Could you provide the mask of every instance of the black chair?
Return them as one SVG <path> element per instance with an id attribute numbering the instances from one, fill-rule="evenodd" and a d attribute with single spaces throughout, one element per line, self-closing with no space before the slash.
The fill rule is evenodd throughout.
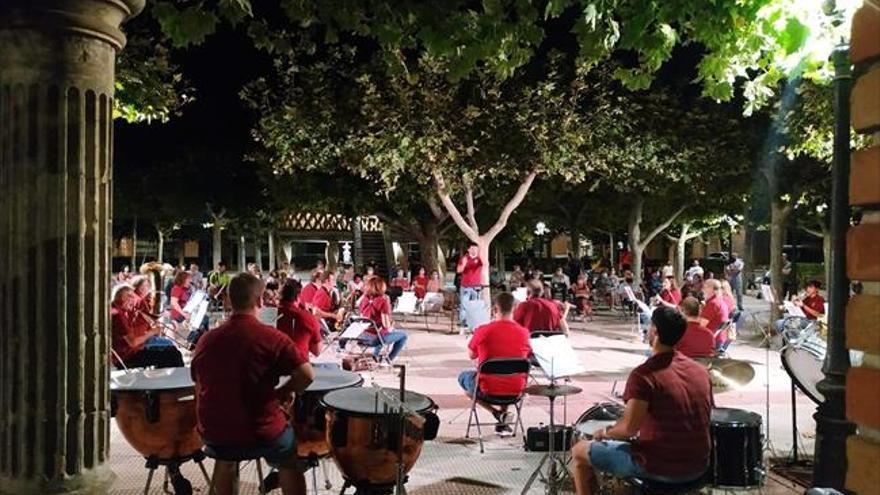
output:
<path id="1" fill-rule="evenodd" d="M 264 478 L 260 456 L 249 456 L 238 453 L 220 446 L 211 446 L 206 444 L 203 449 L 206 456 L 218 461 L 234 462 L 236 464 L 233 493 L 238 493 L 239 476 L 240 472 L 239 465 L 242 462 L 255 461 L 258 479 L 258 493 L 262 495 L 268 493 L 263 483 Z M 208 495 L 216 493 L 214 485 L 214 477 L 212 474 L 211 483 L 208 489 Z M 215 464 L 215 470 L 218 469 Z"/>
<path id="2" fill-rule="evenodd" d="M 649 495 L 683 495 L 693 493 L 697 493 L 708 484 L 708 471 L 703 476 L 691 481 L 676 483 L 663 482 L 644 478 L 629 478 L 625 481 L 633 490 L 634 494 Z"/>
<path id="3" fill-rule="evenodd" d="M 528 374 L 530 369 L 529 359 L 519 358 L 503 358 L 501 359 L 490 359 L 485 361 L 478 367 L 475 387 L 475 391 L 472 397 L 468 422 L 465 438 L 470 438 L 469 434 L 472 425 L 476 425 L 480 446 L 480 452 L 484 453 L 484 448 L 481 425 L 487 425 L 491 423 L 480 423 L 477 411 L 477 399 L 494 406 L 514 406 L 516 413 L 514 424 L 514 437 L 518 426 L 524 435 L 525 432 L 521 417 L 521 409 L 524 396 L 522 392 L 515 396 L 489 396 L 480 393 L 480 377 L 484 375 L 507 376 L 521 374 Z"/>

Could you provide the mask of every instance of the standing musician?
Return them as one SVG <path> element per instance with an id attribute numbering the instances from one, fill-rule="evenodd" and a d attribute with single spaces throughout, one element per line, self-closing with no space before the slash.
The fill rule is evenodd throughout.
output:
<path id="1" fill-rule="evenodd" d="M 373 326 L 365 331 L 361 338 L 366 345 L 374 348 L 374 357 L 378 362 L 383 343 L 391 346 L 391 350 L 388 356 L 388 361 L 393 361 L 405 346 L 407 339 L 407 333 L 392 328 L 390 300 L 386 294 L 386 284 L 380 277 L 374 276 L 365 283 L 365 292 L 358 305 L 360 314 L 373 322 Z"/>
<path id="2" fill-rule="evenodd" d="M 513 319 L 520 325 L 526 328 L 531 332 L 540 331 L 558 331 L 568 335 L 568 329 L 564 322 L 563 314 L 557 302 L 543 297 L 544 291 L 543 284 L 537 280 L 531 280 L 529 284 L 529 294 L 527 300 L 518 304 L 513 314 Z"/>
<path id="3" fill-rule="evenodd" d="M 482 277 L 481 273 L 484 262 L 479 256 L 479 252 L 478 245 L 474 242 L 469 242 L 466 254 L 461 257 L 457 264 L 456 271 L 460 276 L 460 296 L 459 325 L 463 327 L 467 326 L 465 306 L 465 301 L 470 301 L 479 299 L 482 288 Z"/>
<path id="4" fill-rule="evenodd" d="M 281 290 L 281 300 L 279 306 L 279 316 L 276 322 L 276 328 L 293 340 L 294 343 L 303 356 L 308 357 L 310 353 L 314 356 L 318 356 L 321 351 L 322 338 L 319 320 L 301 303 L 297 301 L 302 288 L 300 281 L 289 279 Z"/>
<path id="5" fill-rule="evenodd" d="M 646 362 L 634 369 L 627 380 L 624 394 L 625 410 L 621 419 L 615 425 L 594 431 L 591 440 L 581 440 L 572 447 L 575 487 L 578 495 L 594 494 L 598 491 L 596 470 L 620 478 L 638 477 L 669 483 L 683 483 L 701 478 L 708 466 L 711 446 L 710 437 L 710 417 L 713 401 L 709 375 L 705 367 L 673 349 L 687 329 L 687 324 L 683 316 L 674 309 L 660 306 L 652 314 L 649 336 L 653 353 Z"/>
<path id="6" fill-rule="evenodd" d="M 495 321 L 478 327 L 468 345 L 469 357 L 477 360 L 477 366 L 490 359 L 505 358 L 527 358 L 531 351 L 528 330 L 514 321 L 512 316 L 515 300 L 510 293 L 502 292 L 495 297 Z M 479 379 L 480 391 L 476 390 L 478 370 L 466 370 L 461 372 L 458 378 L 459 383 L 470 399 L 476 394 L 476 403 L 491 413 L 497 422 L 495 429 L 498 436 L 511 436 L 514 432 L 506 421 L 508 406 L 500 406 L 496 408 L 483 400 L 485 396 L 506 396 L 515 397 L 521 395 L 526 383 L 525 375 L 497 376 L 486 375 Z"/>
<path id="7" fill-rule="evenodd" d="M 279 468 L 279 481 L 284 495 L 306 494 L 305 481 L 299 465 L 293 430 L 280 404 L 280 398 L 304 391 L 314 378 L 314 370 L 290 339 L 273 327 L 262 324 L 257 317 L 260 308 L 263 283 L 251 274 L 243 273 L 231 278 L 228 289 L 233 312 L 226 322 L 204 335 L 196 347 L 191 370 L 195 385 L 197 426 L 206 446 L 220 454 L 264 457 L 271 466 Z M 222 495 L 233 494 L 237 463 L 217 460 L 214 467 L 213 480 L 216 493 Z M 276 389 L 280 376 L 291 376 L 287 383 Z"/>
<path id="8" fill-rule="evenodd" d="M 319 287 L 313 297 L 311 302 L 313 311 L 316 316 L 324 320 L 330 329 L 334 328 L 343 321 L 344 313 L 344 309 L 340 308 L 340 302 L 338 293 L 335 282 L 335 273 L 331 270 L 326 270 L 319 273 L 317 282 Z"/>
<path id="9" fill-rule="evenodd" d="M 125 284 L 118 284 L 113 290 L 111 305 L 111 346 L 114 352 L 113 361 L 115 365 L 130 368 L 142 368 L 152 366 L 159 368 L 180 367 L 184 365 L 181 354 L 171 341 L 161 336 L 161 326 L 137 307 L 139 301 L 132 286 Z"/>

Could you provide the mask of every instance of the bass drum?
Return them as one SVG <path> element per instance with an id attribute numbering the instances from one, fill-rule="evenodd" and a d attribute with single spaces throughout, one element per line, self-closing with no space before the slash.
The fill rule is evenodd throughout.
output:
<path id="1" fill-rule="evenodd" d="M 333 459 L 347 481 L 355 487 L 381 487 L 396 484 L 399 440 L 401 434 L 399 416 L 389 412 L 399 400 L 399 391 L 393 388 L 351 388 L 329 392 L 324 396 L 323 403 L 327 410 L 327 438 Z M 403 456 L 404 474 L 409 472 L 419 457 L 424 440 L 433 440 L 436 436 L 440 422 L 435 413 L 437 406 L 428 396 L 406 390 L 404 401 L 406 408 L 419 414 L 407 416 L 403 425 Z"/>
<path id="2" fill-rule="evenodd" d="M 612 402 L 596 403 L 582 414 L 575 423 L 574 428 L 574 441 L 576 442 L 582 439 L 590 439 L 593 432 L 601 428 L 609 427 L 616 423 L 623 415 L 624 407 L 622 404 Z"/>
<path id="3" fill-rule="evenodd" d="M 812 334 L 802 339 L 796 344 L 790 345 L 784 348 L 781 353 L 781 358 L 783 366 L 795 385 L 806 395 L 817 404 L 824 403 L 824 396 L 818 389 L 817 384 L 824 379 L 822 367 L 826 352 L 826 344 L 819 334 Z"/>
<path id="4" fill-rule="evenodd" d="M 326 422 L 325 415 L 326 411 L 321 402 L 324 396 L 330 391 L 354 387 L 360 387 L 364 380 L 359 374 L 346 371 L 323 368 L 315 368 L 315 379 L 304 392 L 296 396 L 291 409 L 291 424 L 294 430 L 299 458 L 324 457 L 330 453 L 330 448 L 326 438 Z"/>
<path id="5" fill-rule="evenodd" d="M 763 436 L 761 432 L 762 420 L 760 415 L 744 410 L 729 408 L 715 408 L 711 414 L 711 434 L 712 444 L 710 462 L 711 483 L 713 487 L 721 489 L 749 489 L 763 486 L 765 475 L 762 458 L 762 444 Z"/>
<path id="6" fill-rule="evenodd" d="M 159 460 L 169 460 L 191 456 L 202 448 L 203 443 L 196 429 L 196 416 L 194 386 L 188 367 L 111 373 L 110 387 L 112 399 L 115 403 L 115 418 L 120 431 L 131 446 L 145 458 L 154 457 Z"/>

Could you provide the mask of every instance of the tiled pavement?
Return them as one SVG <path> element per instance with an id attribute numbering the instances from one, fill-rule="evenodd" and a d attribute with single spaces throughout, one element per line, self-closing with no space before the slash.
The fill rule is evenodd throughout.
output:
<path id="1" fill-rule="evenodd" d="M 467 358 L 466 339 L 458 334 L 449 334 L 449 319 L 435 323 L 432 316 L 426 326 L 424 319 L 412 318 L 399 324 L 409 332 L 409 344 L 399 360 L 407 366 L 407 388 L 430 396 L 438 404 L 441 423 L 439 439 L 425 444 L 420 458 L 410 475 L 407 492 L 416 495 L 450 494 L 487 495 L 519 493 L 541 456 L 524 452 L 521 438 L 500 439 L 490 432 L 484 435 L 486 454 L 480 454 L 477 444 L 463 439 L 466 425 L 468 400 L 459 390 L 456 377 L 460 370 L 473 366 Z M 573 322 L 572 344 L 588 373 L 572 379 L 572 383 L 584 389 L 582 393 L 569 398 L 566 408 L 557 407 L 557 421 L 572 423 L 593 403 L 610 400 L 615 380 L 621 388 L 629 370 L 644 360 L 647 347 L 637 341 L 631 324 L 613 315 L 603 314 L 591 322 Z M 731 357 L 749 361 L 756 369 L 755 379 L 743 389 L 716 395 L 716 405 L 752 410 L 765 417 L 765 350 L 756 346 L 760 340 L 744 334 L 730 351 Z M 787 456 L 792 446 L 791 424 L 790 380 L 781 366 L 778 351 L 769 351 L 770 399 L 770 437 L 777 456 Z M 142 459 L 125 441 L 113 424 L 110 465 L 118 477 L 110 493 L 122 495 L 142 493 L 146 477 Z M 812 418 L 816 406 L 807 398 L 798 392 L 796 403 L 801 446 L 803 453 L 812 453 L 815 424 Z M 548 422 L 549 410 L 546 398 L 527 398 L 522 412 L 526 427 Z M 373 383 L 386 386 L 397 386 L 396 374 L 388 368 L 364 374 L 366 387 Z M 771 476 L 763 492 L 773 493 L 803 493 L 802 489 L 777 476 Z M 247 466 L 242 473 L 242 493 L 257 493 L 253 466 Z M 339 493 L 341 479 L 333 464 L 328 462 L 333 490 L 323 489 L 323 475 L 318 474 L 320 493 Z M 199 471 L 191 463 L 182 469 L 200 493 L 207 493 Z M 161 493 L 161 475 L 155 483 L 150 493 Z M 750 299 L 746 306 L 760 309 L 760 302 Z M 539 484 L 528 493 L 544 493 Z"/>

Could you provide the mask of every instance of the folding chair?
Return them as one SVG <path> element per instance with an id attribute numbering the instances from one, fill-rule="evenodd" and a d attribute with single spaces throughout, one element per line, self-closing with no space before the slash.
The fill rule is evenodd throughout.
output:
<path id="1" fill-rule="evenodd" d="M 357 338 L 347 339 L 344 342 L 340 341 L 340 347 L 344 350 L 347 346 L 349 341 L 354 341 L 356 346 L 361 351 L 355 357 L 358 363 L 367 363 L 367 368 L 372 370 L 375 363 L 372 354 L 374 346 L 366 344 L 363 338 L 363 334 Z M 367 318 L 359 316 L 352 316 L 348 323 L 348 327 L 355 323 L 368 323 L 370 328 L 375 329 L 375 324 Z M 383 360 L 387 360 L 387 349 L 380 332 L 376 331 L 376 335 L 382 348 L 380 352 L 379 363 Z"/>
<path id="2" fill-rule="evenodd" d="M 428 317 L 429 313 L 435 315 L 435 323 L 439 323 L 439 316 L 444 313 L 444 307 L 445 299 L 442 292 L 427 292 L 420 303 L 419 311 L 423 315 L 426 331 L 430 331 L 428 324 Z"/>
<path id="3" fill-rule="evenodd" d="M 480 447 L 480 452 L 484 454 L 484 446 L 481 429 L 481 425 L 490 425 L 495 423 L 481 423 L 477 411 L 477 399 L 495 406 L 514 406 L 516 413 L 514 424 L 514 437 L 518 426 L 523 436 L 525 432 L 521 417 L 521 410 L 524 397 L 523 392 L 516 396 L 488 396 L 480 393 L 480 377 L 484 375 L 505 376 L 520 374 L 528 374 L 530 369 L 529 359 L 517 358 L 486 359 L 477 369 L 475 389 L 471 402 L 468 423 L 465 438 L 470 438 L 469 434 L 472 425 L 476 425 Z"/>
<path id="4" fill-rule="evenodd" d="M 418 301 L 413 291 L 404 291 L 397 299 L 393 310 L 392 311 L 393 314 L 400 314 L 404 316 L 404 321 L 406 321 L 406 316 L 416 314 Z"/>

